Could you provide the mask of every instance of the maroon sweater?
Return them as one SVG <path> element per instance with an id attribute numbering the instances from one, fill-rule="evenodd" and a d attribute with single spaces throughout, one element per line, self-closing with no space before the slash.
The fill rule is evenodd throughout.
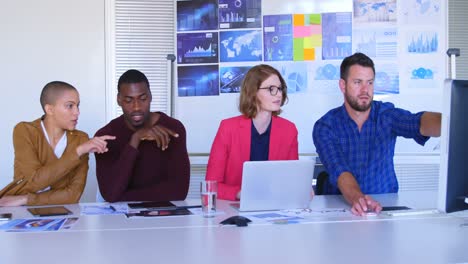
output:
<path id="1" fill-rule="evenodd" d="M 124 201 L 162 201 L 185 200 L 188 191 L 190 176 L 190 165 L 186 145 L 186 130 L 181 122 L 168 116 L 160 112 L 160 118 L 157 124 L 164 126 L 178 133 L 179 138 L 171 138 L 168 149 L 162 151 L 154 141 L 142 141 L 137 150 L 128 144 L 134 132 L 126 126 L 123 115 L 113 120 L 104 127 L 97 131 L 95 136 L 110 135 L 116 136 L 115 140 L 108 140 L 108 152 L 101 154 L 96 154 L 96 172 L 100 191 L 104 199 L 109 202 Z"/>

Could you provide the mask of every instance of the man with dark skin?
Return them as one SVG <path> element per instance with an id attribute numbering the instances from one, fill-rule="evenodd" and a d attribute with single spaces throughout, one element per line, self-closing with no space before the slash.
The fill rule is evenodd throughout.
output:
<path id="1" fill-rule="evenodd" d="M 145 75 L 137 70 L 128 70 L 119 78 L 117 104 L 122 107 L 123 114 L 98 131 L 95 135 L 108 134 L 116 136 L 116 140 L 109 147 L 109 152 L 102 155 L 96 155 L 96 167 L 99 186 L 102 195 L 105 200 L 110 202 L 121 201 L 159 201 L 184 200 L 188 192 L 190 168 L 186 145 L 186 136 L 185 129 L 181 122 L 161 112 L 151 112 L 150 107 L 152 99 L 149 83 Z"/>

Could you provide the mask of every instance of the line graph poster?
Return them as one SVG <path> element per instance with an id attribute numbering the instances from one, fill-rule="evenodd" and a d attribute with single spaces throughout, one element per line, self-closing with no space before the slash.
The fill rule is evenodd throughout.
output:
<path id="1" fill-rule="evenodd" d="M 177 34 L 177 61 L 179 64 L 200 63 L 218 63 L 218 32 L 208 32 L 206 33 L 181 33 Z"/>
<path id="2" fill-rule="evenodd" d="M 362 27 L 353 29 L 353 48 L 354 52 L 360 52 L 364 53 L 373 58 L 384 59 L 397 59 L 397 27 L 380 28 L 382 27 Z"/>

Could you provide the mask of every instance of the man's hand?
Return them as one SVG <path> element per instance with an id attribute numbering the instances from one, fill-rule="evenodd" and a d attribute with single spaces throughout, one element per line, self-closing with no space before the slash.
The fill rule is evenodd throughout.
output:
<path id="1" fill-rule="evenodd" d="M 381 205 L 371 197 L 362 193 L 358 184 L 353 175 L 349 172 L 343 172 L 338 179 L 338 186 L 340 190 L 344 197 L 351 206 L 351 211 L 354 215 L 363 216 L 368 212 L 372 212 L 379 213 L 382 209 Z"/>
<path id="2" fill-rule="evenodd" d="M 170 129 L 160 125 L 154 125 L 154 126 L 147 128 L 143 128 L 137 131 L 132 138 L 132 140 L 131 145 L 137 148 L 139 143 L 135 146 L 132 144 L 133 140 L 133 137 L 135 137 L 140 141 L 147 140 L 151 141 L 155 141 L 158 147 L 162 149 L 163 151 L 167 149 L 171 140 L 171 137 L 175 137 L 176 139 L 179 135 L 177 133 Z"/>
<path id="3" fill-rule="evenodd" d="M 382 207 L 379 202 L 375 201 L 373 198 L 368 195 L 364 195 L 353 200 L 351 204 L 352 205 L 351 212 L 355 215 L 361 216 L 365 216 L 367 212 L 371 212 L 380 213 L 382 209 Z"/>
<path id="4" fill-rule="evenodd" d="M 5 196 L 1 198 L 0 199 L 0 206 L 21 206 L 27 204 L 27 195 L 18 195 L 14 196 Z"/>
<path id="5" fill-rule="evenodd" d="M 113 140 L 117 137 L 108 135 L 104 135 L 104 136 L 95 137 L 84 143 L 78 146 L 76 151 L 77 151 L 78 156 L 80 156 L 86 153 L 103 153 L 108 151 L 107 145 L 107 141 L 105 140 Z"/>

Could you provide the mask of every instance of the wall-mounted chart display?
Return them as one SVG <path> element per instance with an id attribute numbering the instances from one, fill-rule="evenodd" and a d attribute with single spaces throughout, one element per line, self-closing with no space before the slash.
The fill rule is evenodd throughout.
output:
<path id="1" fill-rule="evenodd" d="M 373 58 L 376 68 L 374 99 L 392 102 L 398 107 L 417 112 L 426 110 L 441 111 L 441 98 L 443 81 L 446 77 L 446 2 L 441 0 L 301 0 L 293 1 L 271 0 L 198 0 L 194 1 L 177 1 L 176 15 L 177 19 L 176 102 L 176 118 L 180 119 L 187 128 L 189 153 L 209 153 L 212 142 L 221 120 L 239 114 L 237 105 L 243 77 L 250 67 L 264 62 L 278 69 L 287 82 L 289 102 L 283 107 L 283 116 L 295 123 L 299 131 L 299 153 L 316 153 L 311 134 L 315 121 L 329 110 L 343 104 L 343 96 L 338 86 L 340 65 L 343 58 L 357 52 L 362 52 Z M 430 139 L 423 148 L 410 140 L 398 139 L 396 153 L 438 153 L 438 139 Z"/>

